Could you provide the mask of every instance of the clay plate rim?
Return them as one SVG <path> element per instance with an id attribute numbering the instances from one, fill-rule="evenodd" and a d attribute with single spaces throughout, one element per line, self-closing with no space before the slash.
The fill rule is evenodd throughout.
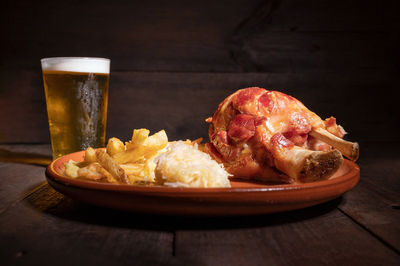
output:
<path id="1" fill-rule="evenodd" d="M 120 184 L 113 184 L 69 178 L 62 174 L 64 163 L 70 160 L 79 161 L 83 161 L 84 151 L 80 151 L 65 155 L 55 160 L 47 167 L 46 174 L 47 178 L 65 185 L 94 190 L 100 190 L 122 192 L 127 192 L 151 194 L 154 193 L 167 195 L 173 193 L 175 197 L 189 193 L 189 194 L 199 196 L 203 194 L 209 195 L 214 193 L 218 194 L 223 193 L 244 193 L 249 192 L 254 193 L 277 192 L 281 192 L 285 191 L 285 194 L 291 191 L 295 192 L 300 190 L 303 192 L 310 191 L 334 189 L 344 183 L 350 183 L 345 191 L 337 192 L 338 196 L 351 189 L 358 183 L 360 170 L 357 164 L 345 159 L 342 166 L 334 176 L 327 180 L 309 183 L 291 184 L 284 184 L 268 185 L 260 183 L 253 183 L 247 180 L 239 181 L 231 181 L 232 188 L 178 188 L 155 186 L 140 186 Z"/>

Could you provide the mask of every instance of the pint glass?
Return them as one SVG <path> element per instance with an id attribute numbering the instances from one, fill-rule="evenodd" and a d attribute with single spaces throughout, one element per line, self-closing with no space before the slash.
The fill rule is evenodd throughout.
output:
<path id="1" fill-rule="evenodd" d="M 55 57 L 57 58 L 46 58 L 41 60 L 49 126 L 53 155 L 53 160 L 68 153 L 86 149 L 88 147 L 104 147 L 105 143 L 105 134 L 107 114 L 108 91 L 110 60 L 103 58 Z"/>

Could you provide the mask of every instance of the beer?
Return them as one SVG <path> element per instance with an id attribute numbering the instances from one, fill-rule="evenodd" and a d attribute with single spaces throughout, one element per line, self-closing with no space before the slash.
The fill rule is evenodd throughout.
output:
<path id="1" fill-rule="evenodd" d="M 107 112 L 109 75 L 109 60 L 97 58 L 50 58 L 48 59 L 42 59 L 42 67 L 50 134 L 53 153 L 53 159 L 57 158 L 68 153 L 86 149 L 88 147 L 105 147 L 105 135 Z"/>

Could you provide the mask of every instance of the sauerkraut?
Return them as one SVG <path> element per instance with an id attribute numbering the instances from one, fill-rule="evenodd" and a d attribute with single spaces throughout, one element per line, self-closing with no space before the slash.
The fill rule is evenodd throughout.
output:
<path id="1" fill-rule="evenodd" d="M 193 145 L 189 145 L 182 141 L 177 141 L 169 144 L 167 151 L 156 157 L 153 162 L 156 164 L 155 175 L 156 183 L 166 186 L 175 187 L 226 187 L 230 187 L 229 176 L 222 165 L 211 159 L 209 155 L 197 149 L 197 144 Z"/>

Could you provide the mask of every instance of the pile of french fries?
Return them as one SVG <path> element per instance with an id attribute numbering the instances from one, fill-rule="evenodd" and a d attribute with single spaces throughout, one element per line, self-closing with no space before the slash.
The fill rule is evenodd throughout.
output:
<path id="1" fill-rule="evenodd" d="M 150 131 L 147 129 L 135 129 L 130 141 L 124 144 L 120 139 L 116 138 L 109 139 L 106 149 L 97 149 L 89 148 L 85 150 L 84 161 L 79 163 L 71 161 L 65 164 L 64 174 L 73 178 L 83 178 L 98 181 L 102 181 L 111 183 L 130 184 L 139 184 L 143 183 L 151 184 L 155 179 L 154 170 L 156 166 L 152 159 L 164 151 L 168 144 L 168 138 L 164 130 L 162 130 L 150 136 Z"/>

